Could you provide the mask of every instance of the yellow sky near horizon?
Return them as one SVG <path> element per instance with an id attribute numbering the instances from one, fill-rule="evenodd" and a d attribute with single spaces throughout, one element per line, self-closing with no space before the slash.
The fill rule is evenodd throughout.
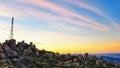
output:
<path id="1" fill-rule="evenodd" d="M 72 54 L 77 53 L 87 53 L 85 52 L 90 53 L 119 53 L 120 51 L 120 42 L 119 41 L 114 39 L 114 40 L 101 41 L 101 43 L 99 40 L 99 43 L 97 39 L 96 42 L 94 39 L 93 41 L 89 40 L 90 41 L 85 40 L 80 42 L 74 43 L 60 43 L 62 44 L 58 43 L 48 43 L 50 42 L 43 43 L 35 42 L 36 47 L 39 49 L 43 49 L 55 52 L 64 53 L 74 53 Z"/>

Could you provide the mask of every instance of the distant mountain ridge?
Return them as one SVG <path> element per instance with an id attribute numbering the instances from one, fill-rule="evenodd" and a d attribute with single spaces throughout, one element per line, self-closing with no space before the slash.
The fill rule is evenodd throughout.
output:
<path id="1" fill-rule="evenodd" d="M 119 63 L 120 65 L 120 53 L 107 53 L 105 54 L 96 54 L 96 56 L 101 57 L 105 60 L 107 61 L 111 61 L 117 63 Z"/>
<path id="2" fill-rule="evenodd" d="M 101 56 L 104 60 L 111 61 L 116 63 L 120 63 L 120 58 L 115 58 L 107 56 Z"/>

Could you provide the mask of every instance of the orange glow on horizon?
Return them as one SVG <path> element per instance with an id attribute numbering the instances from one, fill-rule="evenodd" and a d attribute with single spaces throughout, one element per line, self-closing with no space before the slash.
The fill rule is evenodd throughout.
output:
<path id="1" fill-rule="evenodd" d="M 42 44 L 36 44 L 36 47 L 39 49 L 43 49 L 55 52 L 64 53 L 62 54 L 66 53 L 64 54 L 69 53 L 76 54 L 80 53 L 84 54 L 82 53 L 94 53 L 92 54 L 99 53 L 120 53 L 120 43 L 115 43 L 109 42 L 111 43 L 105 42 L 107 43 L 99 44 L 96 43 L 92 44 L 86 44 L 85 46 L 85 43 L 82 47 L 82 44 L 77 45 L 79 44 L 73 44 L 75 45 L 70 44 L 64 45 L 65 44 L 57 45 L 58 44 L 54 45 Z"/>

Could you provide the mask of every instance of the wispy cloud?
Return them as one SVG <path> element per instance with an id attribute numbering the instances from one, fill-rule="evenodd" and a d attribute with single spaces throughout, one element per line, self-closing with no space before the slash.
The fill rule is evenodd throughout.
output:
<path id="1" fill-rule="evenodd" d="M 116 22 L 105 14 L 105 12 L 99 8 L 96 7 L 89 4 L 84 1 L 80 0 L 82 1 L 74 1 L 70 0 L 68 1 L 68 0 L 66 1 L 70 3 L 76 5 L 80 7 L 88 10 L 89 11 L 91 11 L 97 14 L 98 15 L 103 17 L 104 18 L 114 26 L 116 26 L 117 24 L 117 22 Z M 108 27 L 110 27 L 109 25 Z M 110 29 L 112 29 L 111 27 Z M 119 26 L 117 26 L 117 27 L 118 27 Z"/>
<path id="2" fill-rule="evenodd" d="M 84 22 L 76 21 L 76 20 L 65 17 L 60 16 L 56 15 L 51 15 L 53 14 L 37 11 L 39 10 L 25 8 L 25 11 L 28 13 L 25 13 L 31 16 L 43 19 L 52 20 L 62 20 L 72 24 L 76 24 L 76 25 L 88 27 L 94 29 L 101 30 L 106 30 L 109 29 L 105 26 L 100 24 L 96 24 L 96 25 Z M 56 22 L 52 23 L 53 25 L 58 26 L 62 28 L 66 28 L 64 29 L 69 28 L 73 28 L 70 30 L 74 30 L 72 29 L 76 30 L 80 30 L 80 29 L 73 26 L 71 26 L 71 27 L 63 24 L 63 23 L 58 22 L 54 23 Z M 29 11 L 30 11 L 30 12 L 29 13 Z M 34 13 L 34 14 L 33 15 L 33 13 Z M 102 28 L 103 29 L 101 29 L 101 28 Z"/>
<path id="3" fill-rule="evenodd" d="M 40 11 L 36 9 L 28 8 L 30 7 L 24 6 L 20 7 L 20 5 L 17 5 L 5 6 L 5 4 L 1 4 L 0 6 L 2 10 L 0 12 L 2 17 L 3 16 L 9 17 L 12 16 L 16 18 L 21 18 L 19 17 L 23 18 L 23 16 L 34 17 L 40 19 L 49 20 L 51 23 L 53 25 L 57 28 L 61 29 L 65 30 L 64 29 L 68 30 L 68 29 L 72 28 L 71 31 L 72 31 L 81 30 L 77 28 L 72 26 L 65 25 L 62 23 L 57 22 L 59 21 L 55 22 L 53 21 L 56 20 L 61 20 L 61 17 L 56 15 L 52 15 L 52 14 Z M 8 27 L 3 26 L 4 25 L 9 26 L 7 22 L 6 24 L 4 23 L 3 25 L 3 22 L 0 26 L 2 30 L 3 28 L 4 27 L 4 29 Z M 19 12 L 19 8 L 21 8 L 20 15 Z M 14 6 L 18 7 L 18 9 L 14 7 Z M 5 13 L 4 10 L 3 9 L 5 9 Z M 24 14 L 21 14 L 22 13 Z"/>
<path id="4" fill-rule="evenodd" d="M 59 18 L 59 16 L 50 14 L 50 13 L 43 12 L 36 9 L 32 9 L 27 7 L 25 7 L 23 8 L 25 12 L 28 16 L 32 16 L 37 18 L 49 20 L 58 20 Z"/>
<path id="5" fill-rule="evenodd" d="M 85 1 L 79 1 L 81 2 L 75 1 L 69 0 L 71 1 L 66 1 L 76 5 L 80 7 L 88 10 L 89 11 L 91 11 L 107 19 L 109 19 L 109 17 L 105 15 L 105 14 L 101 9 L 97 8 L 96 7 L 84 2 Z"/>
<path id="6" fill-rule="evenodd" d="M 9 6 L 2 3 L 0 3 L 0 16 L 4 16 L 9 17 L 13 16 L 17 18 L 23 17 L 21 16 L 23 15 L 22 12 L 21 14 L 19 10 Z"/>
<path id="7" fill-rule="evenodd" d="M 84 16 L 82 16 L 73 12 L 71 12 L 71 11 L 64 8 L 53 3 L 49 2 L 46 0 L 38 1 L 40 0 L 28 0 L 24 1 L 17 1 L 19 2 L 26 3 L 41 7 L 45 9 L 51 10 L 52 11 L 62 16 L 61 19 L 66 20 L 64 21 L 68 21 L 68 19 L 72 22 L 74 22 L 72 23 L 77 25 L 78 24 L 85 24 L 80 26 L 86 26 L 84 27 L 88 26 L 86 27 L 90 28 L 92 27 L 92 29 L 102 30 L 102 31 L 110 29 L 108 27 L 102 24 L 100 24 L 100 23 L 88 18 Z M 85 21 L 83 22 L 77 21 L 76 23 L 76 20 L 71 20 L 71 18 L 80 18 L 78 19 Z"/>

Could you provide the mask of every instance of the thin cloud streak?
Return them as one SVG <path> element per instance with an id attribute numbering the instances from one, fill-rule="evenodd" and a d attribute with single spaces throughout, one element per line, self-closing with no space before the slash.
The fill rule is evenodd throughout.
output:
<path id="1" fill-rule="evenodd" d="M 49 13 L 38 11 L 38 10 L 25 7 L 23 8 L 26 13 L 28 16 L 32 16 L 37 18 L 49 20 L 56 20 L 60 19 L 60 17 L 56 15 L 53 15 Z"/>
<path id="2" fill-rule="evenodd" d="M 106 26 L 102 24 L 96 22 L 86 17 L 78 15 L 78 14 L 71 12 L 70 11 L 63 8 L 54 4 L 47 1 L 43 1 L 43 0 L 42 1 L 36 0 L 28 0 L 30 1 L 27 0 L 26 3 L 27 3 L 37 6 L 45 8 L 57 13 L 61 15 L 65 18 L 69 18 L 68 19 L 71 17 L 75 17 L 90 23 L 90 24 L 94 26 L 91 28 L 97 29 L 95 28 L 94 27 L 98 26 L 96 27 L 98 28 L 103 31 L 106 30 L 110 29 Z M 78 25 L 80 23 L 79 21 Z M 21 2 L 22 2 L 22 1 L 18 1 Z M 90 27 L 92 26 L 87 26 Z M 103 29 L 101 29 L 101 28 L 102 28 Z M 23 2 L 23 3 L 24 3 L 24 2 Z"/>
<path id="3" fill-rule="evenodd" d="M 74 1 L 71 0 L 66 2 L 69 2 L 78 6 L 82 8 L 86 9 L 95 13 L 107 19 L 109 19 L 109 17 L 105 15 L 103 11 L 97 8 L 86 3 L 81 1 L 79 2 Z"/>
<path id="4" fill-rule="evenodd" d="M 24 15 L 20 13 L 19 10 L 16 9 L 5 5 L 4 4 L 0 4 L 0 16 L 4 16 L 9 17 L 13 16 L 17 18 L 23 17 L 21 16 Z"/>
<path id="5" fill-rule="evenodd" d="M 41 18 L 41 19 L 50 20 L 51 23 L 50 24 L 54 25 L 56 28 L 66 29 L 66 30 L 71 29 L 72 31 L 80 31 L 80 29 L 72 26 L 69 26 L 62 23 L 60 22 L 58 22 L 59 20 L 65 20 L 64 18 L 62 19 L 62 17 L 60 16 L 49 14 L 44 12 L 41 12 L 33 9 L 24 8 L 27 13 L 25 13 L 29 15 L 37 18 Z M 28 12 L 28 11 L 31 11 L 31 12 Z M 56 21 L 53 21 L 53 20 L 56 20 Z M 73 22 L 73 20 L 71 20 Z M 34 13 L 34 14 L 33 14 Z M 58 20 L 58 21 L 57 20 Z M 66 20 L 67 21 L 67 20 Z M 72 29 L 71 28 L 72 28 Z"/>
<path id="6" fill-rule="evenodd" d="M 35 17 L 39 19 L 45 19 L 45 20 L 50 20 L 51 21 L 51 20 L 61 20 L 61 17 L 56 15 L 53 15 L 49 13 L 41 12 L 35 9 L 32 9 L 28 7 L 25 7 L 25 6 L 24 7 L 21 7 L 21 13 L 24 13 L 26 16 Z M 9 17 L 9 16 L 14 16 L 15 18 L 20 18 L 20 17 L 23 18 L 23 14 L 21 14 L 21 16 L 20 15 L 18 15 L 18 13 L 15 12 L 19 12 L 18 9 L 15 9 L 13 10 L 13 9 L 15 5 L 14 4 L 12 8 L 8 6 L 7 8 L 6 6 L 3 5 L 0 5 L 0 7 L 2 7 L 1 9 L 5 9 L 6 11 L 5 13 L 4 10 L 0 11 L 0 14 L 3 14 L 1 16 L 6 16 L 6 17 Z M 69 29 L 69 28 L 72 28 L 71 30 L 73 31 L 80 30 L 75 27 L 68 26 L 58 22 L 58 23 L 57 22 L 55 23 L 54 21 L 53 24 L 54 26 L 58 26 L 58 27 L 55 28 Z M 6 25 L 4 24 L 2 25 L 1 23 L 0 27 L 5 27 L 3 25 Z M 14 15 L 13 14 L 12 12 L 14 11 Z M 63 27 L 63 25 L 65 26 Z M 19 6 L 16 6 L 19 7 Z M 59 24 L 59 27 L 58 24 Z M 0 28 L 3 29 L 3 28 Z M 2 12 L 3 11 L 3 13 Z M 7 14 L 5 15 L 5 14 Z M 51 23 L 52 24 L 52 22 Z M 8 24 L 6 23 L 6 24 Z M 8 12 L 9 11 L 9 12 Z"/>
<path id="7" fill-rule="evenodd" d="M 82 8 L 86 9 L 95 13 L 101 16 L 107 20 L 111 23 L 115 25 L 116 24 L 118 23 L 116 22 L 106 15 L 105 14 L 103 10 L 102 12 L 102 10 L 95 7 L 91 5 L 90 5 L 87 3 L 83 1 L 78 2 L 70 0 L 68 1 L 66 1 L 72 4 L 74 4 Z"/>
<path id="8" fill-rule="evenodd" d="M 61 16 L 54 15 L 43 12 L 38 11 L 33 9 L 23 8 L 25 9 L 27 13 L 25 14 L 31 15 L 35 17 L 49 20 L 63 20 L 68 22 L 72 24 L 75 24 L 81 26 L 89 27 L 95 29 L 103 31 L 101 30 L 105 31 L 104 30 L 100 28 L 107 28 L 104 26 L 101 27 L 97 26 L 84 22 L 82 22 L 71 19 L 67 18 L 68 17 L 65 18 Z M 54 21 L 53 25 L 58 26 L 65 28 L 70 28 L 70 26 L 65 25 L 62 23 L 58 23 L 60 22 L 56 23 Z M 79 30 L 81 30 L 72 26 L 71 28 L 76 30 L 74 31 Z M 30 11 L 30 12 L 29 13 L 29 11 Z M 33 13 L 34 13 L 34 14 L 33 15 Z"/>

